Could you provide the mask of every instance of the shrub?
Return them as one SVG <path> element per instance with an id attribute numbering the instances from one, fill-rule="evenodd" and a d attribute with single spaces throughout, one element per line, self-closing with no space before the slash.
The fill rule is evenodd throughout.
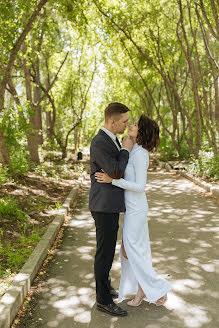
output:
<path id="1" fill-rule="evenodd" d="M 29 156 L 27 152 L 23 149 L 18 149 L 20 150 L 14 151 L 11 155 L 11 170 L 13 174 L 14 175 L 18 174 L 19 175 L 23 175 L 29 171 L 31 167 L 31 164 L 29 160 Z"/>
<path id="2" fill-rule="evenodd" d="M 219 155 L 215 155 L 212 150 L 207 149 L 209 150 L 204 149 L 199 152 L 199 156 L 198 159 L 193 159 L 191 163 L 189 164 L 188 169 L 189 171 L 207 178 L 210 178 L 211 181 L 215 181 L 219 180 Z"/>
<path id="3" fill-rule="evenodd" d="M 8 168 L 4 166 L 0 163 L 0 186 L 6 182 L 10 180 L 10 175 L 8 171 Z"/>
<path id="4" fill-rule="evenodd" d="M 8 198 L 0 199 L 0 217 L 15 217 L 19 219 L 21 221 L 25 221 L 23 220 L 27 217 L 26 213 L 21 210 L 18 206 L 18 202 L 16 200 Z"/>
<path id="5" fill-rule="evenodd" d="M 158 150 L 160 152 L 162 161 L 166 161 L 176 159 L 188 159 L 190 156 L 190 152 L 187 144 L 185 140 L 183 139 L 180 144 L 180 148 L 178 152 L 176 148 L 173 144 L 171 139 L 166 136 L 161 136 L 160 143 Z"/>

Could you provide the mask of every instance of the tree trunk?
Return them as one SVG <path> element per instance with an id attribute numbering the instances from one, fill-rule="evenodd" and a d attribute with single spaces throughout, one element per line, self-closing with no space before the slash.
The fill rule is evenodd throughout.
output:
<path id="1" fill-rule="evenodd" d="M 34 107 L 32 93 L 31 78 L 30 71 L 26 63 L 26 59 L 25 59 L 23 60 L 22 61 L 22 65 L 24 72 L 25 79 L 26 95 L 27 105 L 28 103 L 30 113 L 29 116 L 29 120 L 31 128 L 27 132 L 27 137 L 28 147 L 30 158 L 30 160 L 36 163 L 40 162 L 38 151 L 38 147 L 39 143 L 38 133 L 36 121 L 36 111 L 37 109 L 35 105 Z M 26 45 L 24 42 L 23 48 L 24 54 L 26 51 Z"/>
<path id="2" fill-rule="evenodd" d="M 38 105 L 35 106 L 35 128 L 38 132 L 38 144 L 41 145 L 43 144 L 42 125 L 42 112 L 41 105 L 39 103 L 40 99 L 40 95 L 39 88 L 38 86 L 34 86 L 34 103 Z"/>
<path id="3" fill-rule="evenodd" d="M 67 149 L 64 145 L 61 149 L 62 151 L 62 159 L 65 159 L 67 156 Z"/>
<path id="4" fill-rule="evenodd" d="M 52 133 L 51 127 L 52 125 L 52 120 L 51 113 L 52 112 L 48 111 L 46 113 L 46 130 L 47 138 L 49 139 L 51 138 L 53 134 Z"/>
<path id="5" fill-rule="evenodd" d="M 0 113 L 4 106 L 4 99 L 5 91 L 10 75 L 14 62 L 21 47 L 25 39 L 29 32 L 32 28 L 32 26 L 39 14 L 44 5 L 49 1 L 47 0 L 41 0 L 40 2 L 35 9 L 29 20 L 27 24 L 15 43 L 8 61 L 2 81 L 0 83 Z"/>
<path id="6" fill-rule="evenodd" d="M 41 145 L 43 144 L 42 124 L 42 116 L 41 99 L 40 79 L 40 62 L 39 57 L 40 56 L 36 55 L 35 62 L 36 79 L 36 83 L 34 87 L 34 103 L 36 107 L 36 128 L 38 131 L 38 144 Z M 44 30 L 45 22 L 44 22 L 41 29 L 41 33 L 39 35 L 39 43 L 37 48 L 37 52 L 40 53 L 41 51 L 42 44 L 44 35 Z M 44 15 L 45 17 L 46 13 L 44 10 Z M 33 47 L 34 49 L 34 45 L 33 43 Z"/>
<path id="7" fill-rule="evenodd" d="M 52 115 L 51 111 L 46 111 L 46 134 L 48 139 L 50 139 L 53 135 L 53 129 L 55 122 L 55 115 L 56 111 L 55 104 L 52 98 L 49 94 L 47 90 L 49 90 L 50 86 L 49 71 L 46 80 L 46 88 L 44 88 L 40 82 L 41 89 L 43 88 L 43 91 L 46 95 L 49 101 L 52 106 L 53 110 L 54 124 L 53 122 Z M 55 110 L 55 114 L 54 112 Z"/>
<path id="8" fill-rule="evenodd" d="M 30 160 L 35 163 L 40 163 L 39 155 L 38 150 L 38 135 L 36 135 L 29 133 L 27 138 L 28 144 L 27 148 L 28 148 L 29 153 L 30 157 Z"/>
<path id="9" fill-rule="evenodd" d="M 219 79 L 218 77 L 218 84 L 216 85 L 215 86 L 215 118 L 217 129 L 218 135 L 219 133 L 219 94 L 218 89 Z"/>
<path id="10" fill-rule="evenodd" d="M 185 28 L 184 19 L 184 15 L 181 0 L 178 0 L 180 15 L 180 20 L 179 20 L 185 43 L 185 46 L 184 44 L 181 37 L 180 37 L 179 33 L 177 33 L 178 39 L 188 64 L 191 77 L 193 94 L 195 106 L 196 118 L 196 141 L 195 152 L 194 154 L 197 159 L 199 152 L 199 151 L 201 147 L 201 130 L 202 132 L 201 108 L 200 99 L 198 91 L 198 79 L 195 65 L 193 59 L 192 61 L 192 56 L 194 55 L 192 52 L 192 48 L 189 43 L 189 42 Z M 190 25 L 191 33 L 194 39 L 194 32 L 191 25 L 191 19 L 190 21 Z M 188 12 L 190 16 L 190 7 L 188 7 Z"/>
<path id="11" fill-rule="evenodd" d="M 74 131 L 74 152 L 77 153 L 78 149 L 78 127 L 76 127 Z"/>
<path id="12" fill-rule="evenodd" d="M 4 165 L 10 165 L 10 158 L 7 145 L 3 134 L 1 130 L 0 131 L 0 163 Z"/>
<path id="13" fill-rule="evenodd" d="M 39 142 L 39 138 L 38 131 L 36 128 L 36 108 L 35 108 L 32 106 L 31 106 L 34 112 L 33 116 L 32 113 L 29 118 L 31 127 L 31 130 L 27 132 L 28 136 L 27 139 L 28 143 L 28 147 L 30 158 L 30 160 L 36 163 L 38 163 L 40 162 L 38 150 Z"/>
<path id="14" fill-rule="evenodd" d="M 19 111 L 19 112 L 21 120 L 25 123 L 26 128 L 25 129 L 27 141 L 27 147 L 29 152 L 30 158 L 30 160 L 37 163 L 39 162 L 38 149 L 38 145 L 37 136 L 34 135 L 32 131 L 30 131 L 30 128 L 27 127 L 28 125 L 24 116 L 23 110 Z M 15 88 L 12 81 L 10 79 L 9 81 L 9 85 L 11 94 L 14 96 L 15 103 L 19 106 L 21 107 L 21 104 Z M 29 83 L 27 83 L 27 87 L 26 91 L 29 98 L 30 100 L 31 98 L 31 91 Z M 34 118 L 31 118 L 32 123 L 31 125 L 31 130 L 33 125 L 35 122 Z"/>
<path id="15" fill-rule="evenodd" d="M 5 93 L 6 88 L 14 62 L 21 47 L 26 37 L 31 29 L 34 22 L 35 21 L 44 5 L 49 1 L 47 0 L 41 0 L 35 9 L 29 20 L 27 24 L 14 45 L 14 46 L 11 53 L 6 67 L 4 71 L 5 72 L 1 81 L 0 82 L 0 112 L 2 111 L 4 107 Z M 3 164 L 10 165 L 10 157 L 7 145 L 4 137 L 1 131 L 0 132 L 0 162 Z"/>
<path id="16" fill-rule="evenodd" d="M 190 149 L 191 153 L 195 155 L 197 158 L 197 147 L 195 148 L 193 144 L 194 142 L 193 123 L 191 119 L 188 111 L 184 105 L 183 105 L 181 97 L 178 91 L 176 86 L 171 79 L 169 75 L 166 71 L 165 67 L 159 66 L 157 64 L 150 55 L 148 55 L 147 51 L 144 51 L 137 43 L 132 37 L 128 30 L 127 30 L 114 21 L 112 17 L 103 10 L 102 9 L 97 1 L 94 1 L 94 3 L 98 9 L 106 18 L 110 20 L 113 25 L 114 28 L 118 31 L 118 30 L 122 32 L 125 36 L 133 45 L 138 51 L 146 60 L 148 64 L 155 68 L 155 70 L 159 73 L 163 80 L 167 85 L 169 90 L 173 93 L 174 100 L 177 105 L 178 111 L 180 111 L 181 112 L 183 116 L 185 116 L 188 122 L 189 131 L 189 135 L 185 135 L 185 139 Z"/>

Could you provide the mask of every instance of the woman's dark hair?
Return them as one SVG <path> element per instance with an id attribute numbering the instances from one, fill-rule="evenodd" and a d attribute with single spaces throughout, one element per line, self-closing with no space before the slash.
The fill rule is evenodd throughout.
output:
<path id="1" fill-rule="evenodd" d="M 137 144 L 142 146 L 144 148 L 149 151 L 151 151 L 155 150 L 158 146 L 160 142 L 159 135 L 159 127 L 157 123 L 153 120 L 149 118 L 145 115 L 141 115 L 139 120 L 138 123 L 138 132 L 136 140 Z"/>

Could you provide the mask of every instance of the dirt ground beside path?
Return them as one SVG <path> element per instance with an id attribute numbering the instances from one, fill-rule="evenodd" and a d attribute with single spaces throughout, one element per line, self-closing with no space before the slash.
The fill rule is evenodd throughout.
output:
<path id="1" fill-rule="evenodd" d="M 26 311 L 26 315 L 20 321 L 16 328 L 48 327 L 69 328 L 130 328 L 217 328 L 219 324 L 218 308 L 219 298 L 218 286 L 219 282 L 216 270 L 218 247 L 219 213 L 218 203 L 204 194 L 200 193 L 200 189 L 191 182 L 174 174 L 149 172 L 148 176 L 147 195 L 149 206 L 149 224 L 153 263 L 155 270 L 161 275 L 169 280 L 172 285 L 172 290 L 169 294 L 168 302 L 162 307 L 157 307 L 144 302 L 137 308 L 131 308 L 127 306 L 127 300 L 122 302 L 121 306 L 128 310 L 128 317 L 120 318 L 110 316 L 97 311 L 95 303 L 95 287 L 93 271 L 93 259 L 95 251 L 95 229 L 93 220 L 88 210 L 88 201 L 89 183 L 85 184 L 79 198 L 77 207 L 72 213 L 72 218 L 65 229 L 63 239 L 52 262 L 48 266 L 46 278 L 39 283 Z M 115 258 L 111 272 L 111 276 L 114 287 L 118 288 L 120 274 L 119 251 L 121 238 L 122 216 Z"/>

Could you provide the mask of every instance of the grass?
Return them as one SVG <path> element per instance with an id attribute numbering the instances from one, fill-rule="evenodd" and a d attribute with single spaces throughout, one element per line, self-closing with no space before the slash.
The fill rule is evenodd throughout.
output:
<path id="1" fill-rule="evenodd" d="M 65 198 L 72 188 L 76 180 L 84 170 L 84 165 L 81 163 L 73 163 L 73 161 L 65 162 L 64 161 L 48 161 L 43 163 L 24 175 L 19 176 L 17 180 L 9 176 L 7 171 L 0 169 L 0 249 L 0 295 L 2 294 L 1 289 L 2 284 L 7 287 L 8 279 L 19 271 L 30 255 L 56 214 L 56 210 L 60 208 Z"/>
<path id="2" fill-rule="evenodd" d="M 20 208 L 18 200 L 14 199 L 10 196 L 6 196 L 6 197 L 0 200 L 0 216 L 1 220 L 0 227 L 0 277 L 8 273 L 9 269 L 11 273 L 17 271 L 21 267 L 25 260 L 30 254 L 32 251 L 34 246 L 40 239 L 38 228 L 33 225 L 30 221 L 30 216 L 24 211 Z"/>

